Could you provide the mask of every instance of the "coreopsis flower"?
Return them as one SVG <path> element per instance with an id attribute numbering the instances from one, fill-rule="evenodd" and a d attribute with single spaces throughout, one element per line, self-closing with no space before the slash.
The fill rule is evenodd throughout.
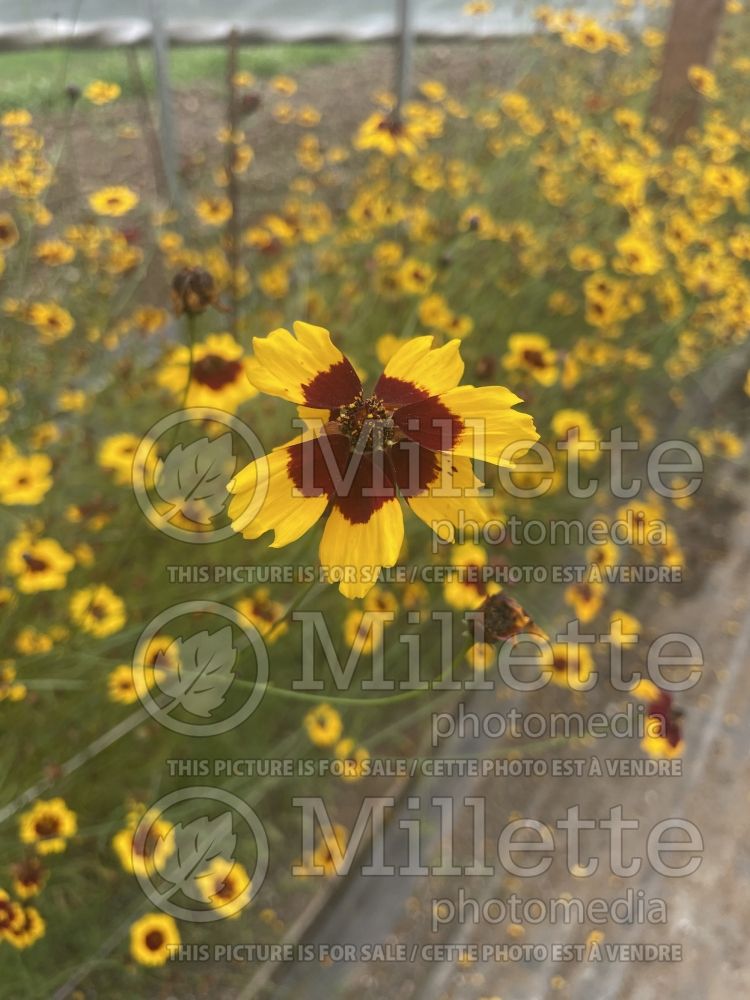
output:
<path id="1" fill-rule="evenodd" d="M 98 215 L 114 217 L 119 217 L 124 215 L 135 207 L 139 201 L 139 195 L 127 186 L 110 186 L 98 190 L 90 195 L 88 199 L 91 209 Z"/>
<path id="2" fill-rule="evenodd" d="M 250 595 L 235 602 L 234 608 L 247 618 L 264 638 L 268 642 L 272 643 L 286 633 L 288 627 L 286 622 L 280 621 L 284 613 L 284 607 L 280 602 L 272 600 L 268 587 L 259 587 Z"/>
<path id="3" fill-rule="evenodd" d="M 566 409 L 556 411 L 551 421 L 551 427 L 556 441 L 567 442 L 567 454 L 570 461 L 574 458 L 581 463 L 588 464 L 596 462 L 600 455 L 600 433 L 594 426 L 588 414 L 581 410 L 571 409 Z"/>
<path id="4" fill-rule="evenodd" d="M 114 482 L 119 485 L 128 486 L 133 482 L 134 474 L 139 474 L 142 470 L 134 467 L 135 456 L 142 439 L 131 433 L 121 433 L 109 436 L 101 441 L 97 457 L 99 466 L 113 476 Z M 146 461 L 149 469 L 156 463 L 158 457 L 154 454 L 151 458 L 151 449 Z"/>
<path id="5" fill-rule="evenodd" d="M 709 68 L 699 65 L 694 65 L 688 68 L 688 80 L 695 90 L 703 96 L 709 99 L 717 99 L 720 95 L 720 90 L 717 83 L 715 74 Z"/>
<path id="6" fill-rule="evenodd" d="M 292 96 L 297 92 L 298 86 L 297 82 L 291 76 L 281 74 L 273 77 L 270 81 L 270 87 L 274 90 L 286 96 Z"/>
<path id="7" fill-rule="evenodd" d="M 426 116 L 424 106 L 416 103 L 405 106 L 400 114 L 390 111 L 376 111 L 361 124 L 354 138 L 354 147 L 360 150 L 375 149 L 389 157 L 394 157 L 401 153 L 411 158 L 426 146 L 429 137 L 439 134 L 440 128 L 435 131 L 434 118 Z"/>
<path id="8" fill-rule="evenodd" d="M 314 874 L 319 875 L 321 868 L 323 876 L 330 876 L 335 874 L 340 864 L 340 859 L 344 857 L 348 846 L 349 834 L 347 828 L 340 824 L 336 823 L 331 825 L 330 832 L 323 833 L 317 841 L 313 850 L 312 855 L 307 857 L 302 867 L 306 870 L 300 874 L 310 875 Z"/>
<path id="9" fill-rule="evenodd" d="M 163 966 L 169 959 L 174 949 L 180 946 L 181 938 L 177 925 L 171 916 L 160 913 L 150 913 L 136 921 L 130 926 L 130 955 L 140 964 L 147 966 Z"/>
<path id="10" fill-rule="evenodd" d="M 196 202 L 195 209 L 195 213 L 202 222 L 208 225 L 218 226 L 223 224 L 231 218 L 232 214 L 232 204 L 228 197 L 222 196 L 215 196 L 211 197 L 202 197 Z"/>
<path id="11" fill-rule="evenodd" d="M 210 272 L 201 267 L 186 267 L 179 271 L 172 280 L 171 295 L 173 310 L 178 317 L 183 314 L 192 315 L 199 315 L 216 302 L 217 291 L 214 279 Z"/>
<path id="12" fill-rule="evenodd" d="M 131 664 L 123 664 L 114 668 L 109 674 L 107 679 L 109 699 L 114 702 L 124 704 L 133 704 L 139 699 Z"/>
<path id="13" fill-rule="evenodd" d="M 584 644 L 564 643 L 553 643 L 542 649 L 541 666 L 548 671 L 552 682 L 558 685 L 575 691 L 583 689 L 590 676 L 594 666 L 592 654 L 588 646 Z"/>
<path id="14" fill-rule="evenodd" d="M 0 250 L 6 251 L 16 245 L 19 239 L 19 232 L 16 224 L 12 216 L 7 212 L 0 212 Z"/>
<path id="15" fill-rule="evenodd" d="M 35 257 L 43 263 L 49 266 L 58 266 L 71 262 L 75 256 L 75 249 L 69 244 L 62 240 L 56 239 L 42 241 L 35 248 Z"/>
<path id="16" fill-rule="evenodd" d="M 61 853 L 66 849 L 67 841 L 77 833 L 77 818 L 75 813 L 68 808 L 62 798 L 57 797 L 49 800 L 38 800 L 31 809 L 21 815 L 19 821 L 20 842 L 34 845 L 38 854 Z"/>
<path id="17" fill-rule="evenodd" d="M 125 625 L 126 617 L 124 602 L 108 586 L 101 584 L 84 588 L 75 592 L 70 599 L 69 609 L 71 618 L 80 629 L 98 638 L 106 637 L 120 630 Z"/>
<path id="18" fill-rule="evenodd" d="M 335 745 L 341 737 L 343 730 L 343 724 L 339 713 L 329 704 L 323 703 L 310 710 L 304 718 L 304 725 L 309 739 L 317 747 L 327 747 Z"/>
<path id="19" fill-rule="evenodd" d="M 112 846 L 123 869 L 128 873 L 148 876 L 161 869 L 162 864 L 173 854 L 175 847 L 173 825 L 156 815 L 149 815 L 141 804 L 137 804 L 129 813 L 126 827 L 118 831 L 112 839 Z"/>
<path id="20" fill-rule="evenodd" d="M 15 585 L 21 593 L 36 593 L 42 591 L 57 590 L 65 588 L 68 574 L 75 564 L 74 557 L 64 550 L 56 540 L 49 538 L 34 538 L 30 532 L 23 532 L 10 542 L 5 551 L 5 568 L 16 577 Z"/>
<path id="21" fill-rule="evenodd" d="M 75 320 L 68 310 L 54 302 L 35 302 L 30 304 L 27 315 L 28 320 L 37 330 L 45 342 L 52 343 L 69 335 L 75 327 Z"/>
<path id="22" fill-rule="evenodd" d="M 10 933 L 18 930 L 24 924 L 23 908 L 19 903 L 12 899 L 5 889 L 0 889 L 0 940 L 7 939 Z"/>
<path id="23" fill-rule="evenodd" d="M 357 781 L 363 776 L 367 763 L 370 759 L 370 752 L 363 746 L 358 746 L 352 738 L 346 738 L 339 741 L 334 750 L 335 758 L 343 763 L 342 779 L 348 781 Z"/>
<path id="24" fill-rule="evenodd" d="M 31 655 L 50 651 L 54 645 L 54 640 L 50 635 L 32 627 L 27 627 L 20 630 L 14 643 L 16 651 L 24 655 Z"/>
<path id="25" fill-rule="evenodd" d="M 30 947 L 45 934 L 46 926 L 45 922 L 36 908 L 30 906 L 21 908 L 21 920 L 18 925 L 9 928 L 6 935 L 6 940 L 16 948 L 20 950 Z"/>
<path id="26" fill-rule="evenodd" d="M 610 630 L 613 644 L 620 646 L 627 644 L 633 645 L 632 639 L 638 639 L 641 632 L 641 624 L 636 617 L 622 610 L 618 609 L 610 613 Z"/>
<path id="27" fill-rule="evenodd" d="M 0 464 L 0 502 L 7 505 L 38 505 L 54 483 L 51 476 L 52 462 L 49 456 L 39 453 L 23 456 L 10 447 L 3 453 L 3 460 Z"/>
<path id="28" fill-rule="evenodd" d="M 182 399 L 189 378 L 190 382 L 185 399 L 185 407 L 215 407 L 234 414 L 240 405 L 258 393 L 247 378 L 247 362 L 243 355 L 243 349 L 229 333 L 215 333 L 209 335 L 205 340 L 194 345 L 192 353 L 187 345 L 179 345 L 168 356 L 157 376 L 158 384 L 170 390 L 178 399 Z"/>
<path id="29" fill-rule="evenodd" d="M 652 757 L 672 759 L 681 755 L 684 748 L 684 744 L 680 720 L 683 713 L 673 707 L 671 694 L 660 690 L 658 696 L 653 702 L 649 702 L 644 734 L 641 744 L 642 749 Z"/>
<path id="30" fill-rule="evenodd" d="M 47 873 L 38 857 L 31 855 L 12 865 L 13 891 L 20 899 L 28 899 L 38 894 L 43 888 L 47 877 Z"/>
<path id="31" fill-rule="evenodd" d="M 381 568 L 395 565 L 405 536 L 400 496 L 425 524 L 447 526 L 450 542 L 454 526 L 464 518 L 484 523 L 484 509 L 477 494 L 481 484 L 473 472 L 472 458 L 506 466 L 538 439 L 531 417 L 512 408 L 522 400 L 505 387 L 458 386 L 464 370 L 457 339 L 435 349 L 429 335 L 406 341 L 392 357 L 369 395 L 351 363 L 333 344 L 328 330 L 305 323 L 294 323 L 295 336 L 283 329 L 254 340 L 255 356 L 250 360 L 249 377 L 259 390 L 301 405 L 307 426 L 303 434 L 246 467 L 228 485 L 233 496 L 228 510 L 234 528 L 248 538 L 255 538 L 273 529 L 275 548 L 297 540 L 327 512 L 319 553 L 321 564 L 346 597 L 363 597 L 375 584 Z"/>
<path id="32" fill-rule="evenodd" d="M 508 352 L 502 357 L 502 362 L 505 368 L 512 371 L 524 371 L 531 375 L 534 380 L 545 386 L 549 386 L 555 383 L 558 377 L 557 353 L 550 345 L 548 338 L 544 335 L 533 333 L 517 333 L 511 335 L 508 340 Z"/>
<path id="33" fill-rule="evenodd" d="M 583 582 L 572 584 L 566 588 L 564 596 L 565 602 L 572 607 L 577 619 L 582 623 L 587 623 L 594 619 L 601 608 L 604 598 L 605 588 L 604 584 L 598 583 Z"/>
<path id="34" fill-rule="evenodd" d="M 16 670 L 12 663 L 0 664 L 0 701 L 7 700 L 13 702 L 24 700 L 27 694 L 27 690 L 26 686 L 16 680 L 17 674 Z"/>
<path id="35" fill-rule="evenodd" d="M 462 12 L 468 16 L 480 16 L 490 13 L 494 8 L 494 3 L 489 0 L 471 0 L 463 5 Z"/>
<path id="36" fill-rule="evenodd" d="M 664 268 L 664 259 L 655 245 L 653 234 L 647 231 L 640 232 L 631 230 L 616 240 L 615 245 L 619 255 L 613 261 L 614 270 L 629 274 L 638 275 L 655 275 Z"/>
<path id="37" fill-rule="evenodd" d="M 482 546 L 469 542 L 455 546 L 451 552 L 451 561 L 454 571 L 445 582 L 443 591 L 445 600 L 452 607 L 461 611 L 477 609 L 488 597 L 500 592 L 501 586 L 491 578 L 491 574 L 488 570 L 488 559 L 486 551 Z"/>
<path id="38" fill-rule="evenodd" d="M 566 32 L 562 36 L 565 44 L 578 48 L 590 53 L 598 53 L 607 47 L 609 39 L 607 31 L 593 18 L 584 18 L 572 31 Z"/>
<path id="39" fill-rule="evenodd" d="M 198 874 L 195 879 L 198 890 L 205 900 L 215 909 L 222 909 L 223 915 L 230 918 L 238 917 L 251 900 L 252 884 L 244 865 L 218 857 L 210 863 L 209 867 Z"/>
<path id="40" fill-rule="evenodd" d="M 121 87 L 117 83 L 100 80 L 95 80 L 88 84 L 83 91 L 84 97 L 92 103 L 99 106 L 105 105 L 114 101 L 121 95 Z"/>

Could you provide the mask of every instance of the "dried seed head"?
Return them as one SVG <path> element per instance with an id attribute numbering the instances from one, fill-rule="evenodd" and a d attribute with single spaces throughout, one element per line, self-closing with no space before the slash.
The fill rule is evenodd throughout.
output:
<path id="1" fill-rule="evenodd" d="M 486 598 L 475 614 L 475 642 L 484 642 L 490 644 L 496 644 L 515 637 L 520 634 L 532 634 L 544 636 L 544 632 L 534 623 L 531 617 L 518 602 L 501 591 Z"/>
<path id="2" fill-rule="evenodd" d="M 207 308 L 215 303 L 217 294 L 213 277 L 207 270 L 199 267 L 186 267 L 179 271 L 175 276 L 172 282 L 172 302 L 175 315 L 180 316 L 184 313 L 191 315 L 197 315 L 204 312 Z"/>

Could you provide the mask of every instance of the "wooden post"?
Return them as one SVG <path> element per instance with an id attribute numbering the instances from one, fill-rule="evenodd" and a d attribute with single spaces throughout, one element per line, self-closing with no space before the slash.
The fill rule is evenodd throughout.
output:
<path id="1" fill-rule="evenodd" d="M 168 43 L 160 4 L 162 0 L 149 0 L 149 5 L 152 24 L 152 43 L 154 59 L 156 84 L 159 106 L 159 122 L 161 153 L 171 202 L 176 205 L 179 200 L 179 189 L 176 160 L 176 146 L 172 100 L 169 69 L 169 58 Z"/>
<path id="2" fill-rule="evenodd" d="M 226 235 L 228 259 L 231 271 L 231 331 L 236 340 L 238 338 L 238 298 L 237 273 L 240 263 L 240 222 L 239 187 L 236 170 L 237 150 L 235 138 L 239 128 L 236 76 L 238 69 L 238 58 L 239 38 L 236 30 L 232 30 L 229 36 L 227 54 L 227 124 L 229 135 L 226 147 L 225 169 L 227 174 L 228 195 L 232 208 L 232 213 L 227 225 Z"/>
<path id="3" fill-rule="evenodd" d="M 397 0 L 397 29 L 396 87 L 396 97 L 395 118 L 400 118 L 402 108 L 408 99 L 410 94 L 413 45 L 413 27 L 410 0 Z"/>
<path id="4" fill-rule="evenodd" d="M 138 112 L 143 139 L 148 147 L 155 178 L 155 186 L 160 195 L 166 197 L 170 195 L 163 155 L 149 105 L 149 98 L 141 70 L 137 51 L 134 46 L 128 46 L 126 54 L 131 84 L 136 95 L 138 104 Z"/>
<path id="5" fill-rule="evenodd" d="M 651 117 L 665 123 L 664 137 L 667 144 L 674 145 L 682 141 L 688 129 L 698 123 L 703 99 L 691 85 L 688 78 L 688 70 L 692 65 L 710 66 L 714 47 L 719 31 L 725 0 L 674 0 L 671 19 L 664 50 L 661 78 L 656 88 L 651 108 Z"/>

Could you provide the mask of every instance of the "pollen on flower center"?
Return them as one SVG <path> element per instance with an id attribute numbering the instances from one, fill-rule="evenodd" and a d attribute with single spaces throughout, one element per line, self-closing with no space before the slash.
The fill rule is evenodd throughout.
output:
<path id="1" fill-rule="evenodd" d="M 385 447 L 393 443 L 395 435 L 395 429 L 391 415 L 382 401 L 376 395 L 365 398 L 360 395 L 350 403 L 334 411 L 332 415 L 342 433 L 356 443 L 364 432 L 370 432 L 370 439 L 365 443 L 365 447 Z"/>

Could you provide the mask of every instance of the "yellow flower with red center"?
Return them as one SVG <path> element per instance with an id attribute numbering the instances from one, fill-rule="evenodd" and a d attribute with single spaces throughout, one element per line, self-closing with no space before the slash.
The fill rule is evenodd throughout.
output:
<path id="1" fill-rule="evenodd" d="M 75 326 L 75 322 L 69 311 L 63 307 L 53 302 L 35 302 L 30 305 L 28 311 L 28 320 L 38 331 L 46 342 L 51 343 L 68 336 Z"/>
<path id="2" fill-rule="evenodd" d="M 584 18 L 572 31 L 563 33 L 563 40 L 567 45 L 579 48 L 590 53 L 597 53 L 606 48 L 610 39 L 606 30 L 593 18 Z"/>
<path id="3" fill-rule="evenodd" d="M 21 950 L 31 946 L 44 935 L 46 928 L 45 922 L 35 907 L 20 907 L 21 915 L 18 925 L 9 927 L 5 936 L 6 940 L 17 949 Z"/>
<path id="4" fill-rule="evenodd" d="M 638 275 L 655 275 L 664 268 L 664 258 L 655 245 L 654 235 L 646 231 L 631 231 L 617 239 L 615 245 L 619 255 L 613 261 L 614 270 L 629 274 Z"/>
<path id="5" fill-rule="evenodd" d="M 169 355 L 157 377 L 158 384 L 170 390 L 178 399 L 182 399 L 189 377 L 190 382 L 185 401 L 186 407 L 214 407 L 233 413 L 247 400 L 257 395 L 257 391 L 247 378 L 247 364 L 242 348 L 229 333 L 210 334 L 203 342 L 194 345 L 191 364 L 191 352 L 187 345 L 180 345 Z"/>
<path id="6" fill-rule="evenodd" d="M 24 920 L 23 907 L 17 902 L 11 899 L 6 890 L 0 888 L 0 940 L 8 940 L 12 934 L 18 931 L 24 925 Z"/>
<path id="7" fill-rule="evenodd" d="M 284 609 L 282 604 L 271 599 L 269 589 L 265 587 L 259 587 L 250 596 L 239 600 L 234 605 L 237 611 L 248 619 L 256 628 L 266 641 L 273 643 L 286 632 L 288 627 L 285 621 L 277 624 L 283 615 Z"/>
<path id="8" fill-rule="evenodd" d="M 90 195 L 88 200 L 90 206 L 95 213 L 99 215 L 114 217 L 120 217 L 133 209 L 139 202 L 139 195 L 127 186 L 109 186 L 98 190 Z"/>
<path id="9" fill-rule="evenodd" d="M 68 808 L 62 798 L 57 797 L 49 800 L 38 800 L 31 809 L 21 815 L 19 821 L 19 834 L 22 843 L 33 845 L 39 854 L 56 853 L 64 852 L 68 840 L 77 833 L 77 818 L 75 813 Z"/>
<path id="10" fill-rule="evenodd" d="M 142 440 L 132 433 L 122 433 L 107 437 L 101 442 L 98 453 L 98 462 L 101 468 L 113 475 L 115 483 L 126 486 L 131 485 L 134 475 L 140 475 L 144 470 L 139 466 L 134 468 L 134 461 L 136 453 Z M 150 473 L 154 471 L 159 458 L 153 449 L 149 449 L 146 460 L 145 471 Z"/>
<path id="11" fill-rule="evenodd" d="M 41 261 L 49 266 L 59 266 L 70 262 L 75 257 L 75 249 L 69 244 L 61 240 L 53 239 L 40 242 L 35 249 L 35 256 Z"/>
<path id="12" fill-rule="evenodd" d="M 121 95 L 121 87 L 116 83 L 99 80 L 95 80 L 88 84 L 84 90 L 84 97 L 92 103 L 98 106 L 105 105 L 114 101 Z"/>
<path id="13" fill-rule="evenodd" d="M 274 530 L 273 548 L 298 540 L 327 512 L 319 553 L 320 564 L 346 597 L 363 597 L 376 583 L 381 568 L 395 566 L 405 537 L 401 497 L 418 517 L 431 527 L 440 521 L 451 529 L 464 518 L 486 521 L 472 458 L 508 467 L 538 439 L 531 417 L 512 408 L 522 400 L 505 387 L 458 386 L 464 370 L 457 339 L 435 349 L 430 335 L 406 341 L 391 358 L 370 394 L 366 394 L 354 367 L 333 344 L 328 330 L 300 322 L 294 324 L 295 336 L 283 329 L 254 340 L 255 356 L 249 361 L 249 377 L 259 390 L 305 407 L 306 432 L 243 469 L 229 484 L 231 525 L 249 539 Z"/>
<path id="14" fill-rule="evenodd" d="M 547 337 L 537 333 L 515 333 L 508 338 L 508 350 L 502 359 L 504 367 L 512 371 L 522 370 L 531 375 L 534 380 L 546 387 L 556 383 L 558 376 L 557 352 L 551 347 Z"/>
<path id="15" fill-rule="evenodd" d="M 463 13 L 468 16 L 480 16 L 490 13 L 494 8 L 494 3 L 489 0 L 469 0 L 469 2 L 465 3 L 462 9 Z"/>
<path id="16" fill-rule="evenodd" d="M 200 220 L 206 224 L 216 226 L 221 225 L 228 221 L 232 215 L 232 203 L 226 196 L 213 196 L 211 197 L 202 197 L 196 202 L 195 209 L 196 214 Z"/>
<path id="17" fill-rule="evenodd" d="M 171 915 L 152 913 L 146 915 L 133 923 L 130 928 L 130 954 L 141 965 L 154 967 L 164 965 L 181 943 L 181 937 L 177 926 Z"/>
<path id="18" fill-rule="evenodd" d="M 108 694 L 111 701 L 123 704 L 133 704 L 139 699 L 131 664 L 123 664 L 114 668 L 108 676 Z"/>
<path id="19" fill-rule="evenodd" d="M 449 605 L 457 610 L 473 610 L 479 607 L 486 597 L 498 593 L 501 589 L 500 585 L 491 579 L 491 574 L 487 571 L 488 559 L 485 549 L 481 546 L 470 542 L 455 546 L 451 553 L 451 562 L 454 570 L 444 584 L 444 598 Z"/>
<path id="20" fill-rule="evenodd" d="M 343 780 L 352 781 L 359 780 L 364 774 L 370 758 L 370 752 L 363 746 L 358 746 L 352 738 L 345 738 L 336 745 L 334 752 L 337 759 L 343 763 L 344 769 L 341 775 Z"/>
<path id="21" fill-rule="evenodd" d="M 311 856 L 307 857 L 303 866 L 306 870 L 301 873 L 321 875 L 318 869 L 322 869 L 322 874 L 328 876 L 335 874 L 347 850 L 349 838 L 348 830 L 342 824 L 334 823 L 317 841 Z"/>
<path id="22" fill-rule="evenodd" d="M 649 704 L 645 725 L 645 732 L 641 742 L 642 749 L 652 757 L 671 759 L 681 756 L 684 746 L 680 721 L 682 713 L 673 706 L 670 693 L 659 690 L 657 698 Z"/>
<path id="23" fill-rule="evenodd" d="M 38 894 L 43 889 L 47 877 L 47 873 L 38 857 L 32 855 L 12 865 L 13 883 L 13 890 L 20 899 L 28 899 Z"/>
<path id="24" fill-rule="evenodd" d="M 565 602 L 572 607 L 577 618 L 582 623 L 587 623 L 593 620 L 599 612 L 603 603 L 605 588 L 603 584 L 584 582 L 569 585 L 565 591 Z"/>
<path id="25" fill-rule="evenodd" d="M 155 871 L 162 870 L 161 866 L 174 852 L 175 844 L 172 824 L 162 819 L 156 814 L 147 813 L 144 807 L 139 804 L 129 813 L 127 826 L 116 833 L 112 840 L 112 846 L 123 869 L 130 874 L 150 876 Z"/>
<path id="26" fill-rule="evenodd" d="M 0 502 L 7 505 L 34 505 L 39 504 L 54 483 L 51 476 L 52 461 L 48 456 L 40 453 L 24 456 L 17 453 L 11 446 L 3 451 L 0 463 Z"/>
<path id="27" fill-rule="evenodd" d="M 545 646 L 542 651 L 541 667 L 547 671 L 554 684 L 574 690 L 584 690 L 593 669 L 594 664 L 591 652 L 587 645 L 570 643 L 553 643 Z"/>
<path id="28" fill-rule="evenodd" d="M 703 96 L 709 99 L 717 99 L 720 95 L 720 90 L 717 83 L 715 75 L 711 70 L 704 66 L 698 65 L 694 65 L 688 68 L 688 80 L 695 90 Z"/>
<path id="29" fill-rule="evenodd" d="M 17 244 L 19 239 L 19 232 L 16 224 L 12 216 L 7 212 L 0 212 L 0 250 L 5 251 L 11 248 Z"/>
<path id="30" fill-rule="evenodd" d="M 107 585 L 93 585 L 77 591 L 71 596 L 69 608 L 71 618 L 80 629 L 98 638 L 106 637 L 120 630 L 125 625 L 126 617 L 124 602 Z"/>
<path id="31" fill-rule="evenodd" d="M 394 157 L 401 153 L 411 158 L 426 146 L 428 139 L 440 134 L 442 127 L 442 113 L 434 107 L 428 110 L 425 106 L 415 102 L 403 108 L 400 114 L 390 111 L 376 111 L 361 124 L 354 138 L 354 147 L 360 150 L 375 149 L 389 157 Z"/>
<path id="32" fill-rule="evenodd" d="M 343 724 L 339 713 L 329 704 L 323 703 L 310 710 L 304 718 L 304 725 L 310 741 L 317 747 L 327 747 L 335 745 L 341 737 L 343 730 Z"/>
<path id="33" fill-rule="evenodd" d="M 75 564 L 74 557 L 65 551 L 56 540 L 49 538 L 34 539 L 30 532 L 23 532 L 7 545 L 5 553 L 5 568 L 16 577 L 16 586 L 19 591 L 30 594 L 44 591 L 64 589 L 67 579 L 67 574 Z"/>
<path id="34" fill-rule="evenodd" d="M 551 427 L 556 441 L 567 441 L 567 454 L 569 461 L 574 455 L 580 462 L 588 464 L 596 462 L 600 455 L 599 445 L 601 437 L 599 432 L 594 426 L 589 416 L 584 411 L 566 408 L 557 411 L 551 421 Z"/>
<path id="35" fill-rule="evenodd" d="M 26 686 L 16 680 L 17 673 L 14 665 L 6 663 L 5 665 L 0 666 L 0 701 L 7 700 L 13 702 L 22 700 L 26 697 L 27 691 Z"/>
<path id="36" fill-rule="evenodd" d="M 222 916 L 236 919 L 251 900 L 252 884 L 247 872 L 243 865 L 236 861 L 230 861 L 219 857 L 214 859 L 208 867 L 196 876 L 196 886 L 203 897 L 213 908 L 222 910 Z"/>

